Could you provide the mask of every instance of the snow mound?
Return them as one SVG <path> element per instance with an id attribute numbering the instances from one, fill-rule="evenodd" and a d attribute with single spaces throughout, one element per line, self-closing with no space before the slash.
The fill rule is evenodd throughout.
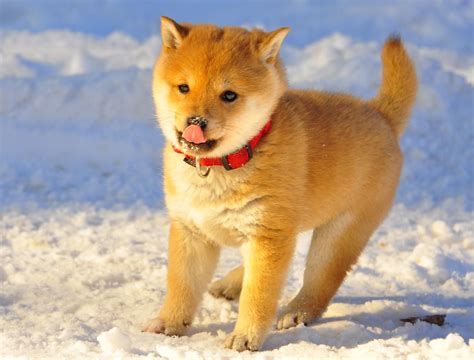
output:
<path id="1" fill-rule="evenodd" d="M 97 338 L 98 341 L 102 350 L 106 354 L 113 354 L 117 352 L 129 352 L 131 348 L 131 341 L 129 336 L 118 328 L 114 327 L 108 331 L 101 333 Z"/>
<path id="2" fill-rule="evenodd" d="M 38 33 L 12 31 L 2 33 L 2 57 L 0 71 L 0 78 L 15 77 L 23 77 L 32 78 L 46 75 L 51 76 L 70 76 L 97 73 L 127 69 L 150 69 L 154 61 L 161 42 L 159 36 L 153 36 L 141 44 L 126 34 L 115 32 L 102 39 L 87 35 L 68 31 L 49 31 Z"/>

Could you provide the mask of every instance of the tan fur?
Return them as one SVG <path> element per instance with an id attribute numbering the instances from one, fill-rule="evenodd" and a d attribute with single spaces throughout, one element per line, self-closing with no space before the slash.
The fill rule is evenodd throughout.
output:
<path id="1" fill-rule="evenodd" d="M 384 78 L 379 96 L 368 102 L 343 94 L 333 94 L 316 91 L 288 90 L 283 67 L 278 57 L 278 50 L 288 30 L 284 28 L 270 33 L 233 28 L 220 28 L 210 25 L 178 24 L 167 18 L 162 18 L 163 49 L 154 69 L 153 90 L 158 119 L 168 141 L 164 151 L 164 165 L 166 202 L 172 222 L 169 241 L 168 293 L 160 314 L 146 326 L 145 331 L 182 335 L 191 320 L 216 264 L 220 245 L 245 246 L 244 267 L 235 269 L 225 278 L 210 286 L 213 295 L 234 298 L 240 293 L 239 317 L 234 331 L 225 342 L 226 347 L 238 350 L 259 350 L 275 317 L 278 299 L 294 249 L 296 235 L 303 230 L 315 229 L 305 271 L 303 288 L 276 323 L 279 329 L 309 321 L 321 315 L 370 237 L 387 213 L 393 201 L 403 161 L 398 139 L 405 126 L 416 92 L 415 70 L 399 39 L 388 39 L 383 52 Z M 186 151 L 189 155 L 211 157 L 225 155 L 240 148 L 261 129 L 271 116 L 272 128 L 255 149 L 254 158 L 240 169 L 227 171 L 221 167 L 213 167 L 208 177 L 200 178 L 194 168 L 183 162 L 183 155 L 173 152 L 171 145 L 180 146 L 176 131 L 183 131 L 188 117 L 197 115 L 207 117 L 206 138 L 218 140 L 211 150 Z M 239 96 L 235 103 L 224 103 L 219 95 L 226 90 L 235 91 Z M 189 84 L 190 92 L 183 95 L 176 90 L 181 83 Z"/>

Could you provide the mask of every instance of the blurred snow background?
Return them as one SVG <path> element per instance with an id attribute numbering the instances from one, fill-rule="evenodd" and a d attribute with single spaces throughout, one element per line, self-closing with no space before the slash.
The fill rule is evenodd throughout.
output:
<path id="1" fill-rule="evenodd" d="M 105 356 L 163 358 L 312 358 L 316 357 L 469 358 L 474 357 L 474 228 L 474 161 L 474 57 L 473 53 L 474 3 L 470 1 L 263 1 L 181 1 L 0 0 L 0 355 L 57 358 Z M 282 332 L 271 332 L 262 354 L 239 354 L 221 349 L 225 333 L 230 332 L 237 315 L 237 304 L 206 296 L 189 337 L 175 338 L 140 333 L 141 324 L 157 309 L 165 294 L 167 220 L 161 188 L 161 148 L 164 140 L 155 124 L 150 94 L 151 67 L 160 47 L 159 15 L 168 15 L 179 21 L 255 26 L 270 30 L 284 25 L 292 28 L 282 52 L 292 86 L 351 92 L 368 99 L 376 93 L 380 79 L 379 52 L 384 39 L 392 32 L 400 33 L 415 61 L 420 77 L 420 90 L 413 117 L 402 142 L 406 164 L 394 210 L 372 240 L 325 315 L 318 323 Z M 308 234 L 302 235 L 281 304 L 289 300 L 301 283 Z M 399 318 L 436 312 L 449 314 L 443 327 L 422 323 L 403 325 Z M 225 251 L 217 276 L 239 263 L 237 251 Z"/>

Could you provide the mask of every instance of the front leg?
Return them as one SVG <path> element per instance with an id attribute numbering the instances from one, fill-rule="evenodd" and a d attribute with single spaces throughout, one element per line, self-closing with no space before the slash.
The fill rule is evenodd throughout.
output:
<path id="1" fill-rule="evenodd" d="M 233 333 L 226 338 L 225 347 L 239 351 L 249 350 L 254 351 L 259 349 L 263 343 L 276 314 L 278 299 L 286 277 L 288 266 L 293 255 L 295 240 L 294 234 L 284 236 L 280 234 L 272 237 L 263 236 L 250 240 L 248 247 L 248 255 L 245 261 L 243 286 L 240 299 L 238 319 Z"/>
<path id="2" fill-rule="evenodd" d="M 193 318 L 207 285 L 211 279 L 219 257 L 219 247 L 209 243 L 202 237 L 193 232 L 175 220 L 171 225 L 169 238 L 168 259 L 167 293 L 165 301 L 157 316 L 145 326 L 144 331 L 169 335 L 184 335 Z"/>

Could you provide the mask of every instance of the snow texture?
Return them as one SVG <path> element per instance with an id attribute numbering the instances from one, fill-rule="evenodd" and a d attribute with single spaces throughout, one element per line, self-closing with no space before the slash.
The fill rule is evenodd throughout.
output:
<path id="1" fill-rule="evenodd" d="M 357 1 L 314 2 L 302 0 L 275 3 L 269 11 L 267 1 L 234 3 L 230 8 L 212 1 L 196 2 L 101 1 L 1 1 L 0 8 L 0 358 L 282 359 L 345 358 L 473 359 L 474 355 L 474 162 L 474 110 L 473 2 L 467 1 L 421 1 L 413 2 Z M 273 28 L 289 25 L 293 28 L 282 50 L 291 86 L 350 92 L 368 99 L 376 93 L 380 80 L 380 50 L 385 36 L 396 31 L 402 35 L 419 71 L 420 91 L 411 122 L 402 141 L 405 165 L 395 206 L 358 261 L 322 319 L 306 327 L 271 332 L 261 353 L 240 353 L 223 349 L 223 340 L 236 323 L 238 304 L 206 295 L 188 336 L 180 338 L 141 333 L 141 327 L 161 305 L 166 291 L 167 236 L 169 224 L 163 202 L 161 164 L 162 135 L 156 125 L 150 92 L 151 67 L 160 47 L 159 18 L 163 13 L 181 20 Z M 301 284 L 310 233 L 301 235 L 281 303 L 282 307 L 296 294 Z M 421 322 L 404 324 L 398 319 L 446 312 L 446 323 L 442 327 Z M 216 278 L 241 262 L 238 250 L 224 250 Z"/>

